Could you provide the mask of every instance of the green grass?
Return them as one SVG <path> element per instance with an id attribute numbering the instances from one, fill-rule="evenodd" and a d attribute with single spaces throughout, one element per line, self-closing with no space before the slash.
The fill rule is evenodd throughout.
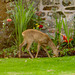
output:
<path id="1" fill-rule="evenodd" d="M 0 58 L 0 75 L 75 75 L 75 56 L 70 56 L 72 57 L 65 57 L 51 58 L 38 58 L 34 59 L 24 58 L 10 58 L 6 59 Z"/>

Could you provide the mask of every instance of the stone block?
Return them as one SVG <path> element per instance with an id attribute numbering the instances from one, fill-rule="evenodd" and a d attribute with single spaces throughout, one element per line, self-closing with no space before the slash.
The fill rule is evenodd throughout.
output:
<path id="1" fill-rule="evenodd" d="M 45 16 L 45 12 L 42 12 L 41 15 L 41 17 L 44 17 Z"/>
<path id="2" fill-rule="evenodd" d="M 45 5 L 50 5 L 54 3 L 54 0 L 42 0 L 42 4 Z"/>

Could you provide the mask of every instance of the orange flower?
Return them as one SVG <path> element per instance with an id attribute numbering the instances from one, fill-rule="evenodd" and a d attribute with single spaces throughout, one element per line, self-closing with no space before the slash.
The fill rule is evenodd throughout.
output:
<path id="1" fill-rule="evenodd" d="M 63 40 L 67 40 L 67 38 L 64 34 L 63 36 Z"/>
<path id="2" fill-rule="evenodd" d="M 68 40 L 64 40 L 64 42 L 68 43 Z"/>
<path id="3" fill-rule="evenodd" d="M 71 39 L 73 38 L 69 39 L 69 43 L 74 39 Z M 64 40 L 64 42 L 68 43 L 68 40 Z"/>
<path id="4" fill-rule="evenodd" d="M 74 39 L 70 38 L 72 39 L 69 39 L 69 43 L 70 42 Z"/>
<path id="5" fill-rule="evenodd" d="M 13 20 L 11 19 L 7 19 L 8 22 L 11 22 Z"/>
<path id="6" fill-rule="evenodd" d="M 67 37 L 66 36 L 60 33 L 60 35 L 64 36 L 63 37 L 64 42 L 68 43 Z M 73 38 L 69 39 L 69 43 L 74 39 L 71 39 Z"/>

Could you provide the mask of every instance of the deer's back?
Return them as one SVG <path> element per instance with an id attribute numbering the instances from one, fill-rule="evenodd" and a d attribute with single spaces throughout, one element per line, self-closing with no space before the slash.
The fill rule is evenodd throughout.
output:
<path id="1" fill-rule="evenodd" d="M 24 30 L 26 31 L 22 32 L 22 34 L 24 38 L 30 40 L 28 39 L 32 40 L 37 41 L 35 42 L 40 41 L 49 40 L 50 39 L 48 35 L 40 31 L 33 29 L 27 29 L 29 30 Z"/>

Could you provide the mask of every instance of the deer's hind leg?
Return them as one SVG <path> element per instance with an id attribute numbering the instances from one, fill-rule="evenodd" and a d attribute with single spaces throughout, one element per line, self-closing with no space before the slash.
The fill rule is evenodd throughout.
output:
<path id="1" fill-rule="evenodd" d="M 20 59 L 22 51 L 21 50 L 22 48 L 26 43 L 25 39 L 19 46 L 19 51 L 18 56 Z"/>
<path id="2" fill-rule="evenodd" d="M 38 43 L 37 50 L 37 52 L 35 58 L 37 58 L 40 48 L 40 43 Z"/>

